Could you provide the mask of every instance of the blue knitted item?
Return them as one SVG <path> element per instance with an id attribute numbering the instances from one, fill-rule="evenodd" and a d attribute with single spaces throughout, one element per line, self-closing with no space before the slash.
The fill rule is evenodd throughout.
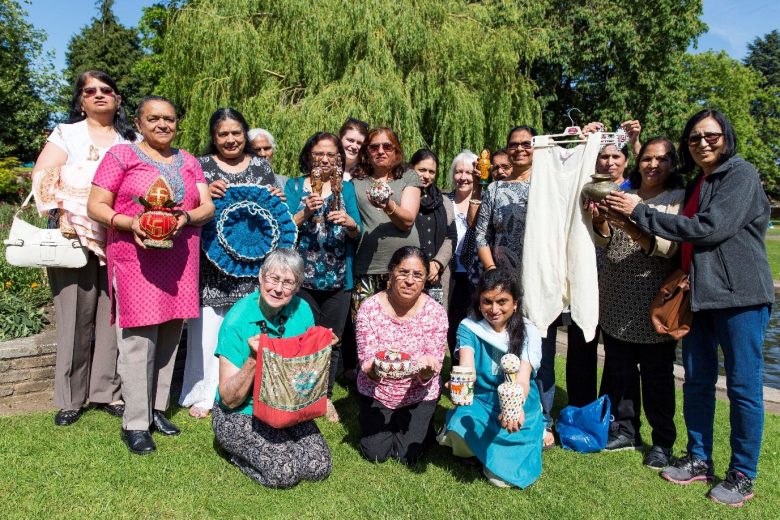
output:
<path id="1" fill-rule="evenodd" d="M 202 228 L 201 246 L 209 260 L 221 271 L 230 276 L 242 278 L 258 276 L 265 256 L 274 249 L 295 247 L 298 231 L 287 206 L 279 197 L 272 194 L 266 186 L 247 184 L 235 184 L 229 186 L 221 199 L 214 199 L 215 209 L 214 219 Z"/>

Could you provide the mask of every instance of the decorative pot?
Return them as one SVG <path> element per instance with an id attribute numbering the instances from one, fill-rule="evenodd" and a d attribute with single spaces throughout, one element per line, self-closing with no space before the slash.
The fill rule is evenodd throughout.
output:
<path id="1" fill-rule="evenodd" d="M 474 392 L 474 387 L 476 379 L 476 375 L 473 368 L 467 367 L 454 366 L 451 370 L 450 377 L 450 394 L 453 404 L 460 406 L 467 406 L 473 404 Z"/>
<path id="2" fill-rule="evenodd" d="M 396 350 L 389 349 L 386 351 L 380 351 L 376 353 L 374 361 L 374 366 L 376 374 L 383 378 L 397 379 L 409 376 L 415 372 L 414 367 L 414 363 L 409 354 Z"/>
<path id="3" fill-rule="evenodd" d="M 144 245 L 154 248 L 165 249 L 171 249 L 174 242 L 170 239 L 176 228 L 177 222 L 177 217 L 173 214 L 171 209 L 165 208 L 154 207 L 143 212 L 139 220 L 139 224 L 141 228 L 146 234 L 147 238 L 143 240 Z"/>
<path id="4" fill-rule="evenodd" d="M 518 421 L 523 408 L 524 401 L 522 388 L 514 382 L 503 382 L 498 387 L 498 392 L 501 412 L 504 421 L 509 422 Z"/>
<path id="5" fill-rule="evenodd" d="M 611 181 L 611 177 L 607 174 L 595 174 L 591 176 L 592 181 L 585 184 L 582 189 L 582 196 L 585 201 L 589 201 L 600 202 L 605 199 L 608 194 L 613 191 L 621 191 L 618 185 Z"/>

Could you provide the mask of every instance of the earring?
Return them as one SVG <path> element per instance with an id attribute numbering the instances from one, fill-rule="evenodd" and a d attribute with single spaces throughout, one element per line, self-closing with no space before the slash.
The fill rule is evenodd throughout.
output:
<path id="1" fill-rule="evenodd" d="M 86 117 L 86 115 L 83 109 L 80 114 L 82 118 L 83 117 Z"/>

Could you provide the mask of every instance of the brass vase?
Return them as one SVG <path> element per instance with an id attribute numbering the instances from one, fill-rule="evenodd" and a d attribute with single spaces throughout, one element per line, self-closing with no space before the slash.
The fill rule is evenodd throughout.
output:
<path id="1" fill-rule="evenodd" d="M 610 175 L 606 174 L 594 174 L 590 176 L 592 180 L 584 185 L 581 192 L 584 200 L 589 201 L 600 202 L 605 199 L 608 194 L 613 191 L 620 191 L 619 186 L 612 181 Z"/>

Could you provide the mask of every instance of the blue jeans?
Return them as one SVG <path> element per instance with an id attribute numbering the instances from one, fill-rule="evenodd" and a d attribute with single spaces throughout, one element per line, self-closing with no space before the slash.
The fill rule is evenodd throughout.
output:
<path id="1" fill-rule="evenodd" d="M 730 444 L 732 453 L 729 468 L 740 471 L 752 479 L 756 477 L 764 423 L 763 387 L 762 382 L 763 362 L 762 349 L 771 306 L 766 304 L 746 307 L 701 311 L 695 312 L 690 333 L 683 338 L 682 354 L 685 371 L 685 381 L 683 388 L 685 421 L 688 432 L 688 453 L 712 463 L 712 456 L 715 402 L 715 386 L 718 376 L 718 344 L 722 348 L 726 375 L 727 393 L 730 403 Z"/>
<path id="2" fill-rule="evenodd" d="M 597 349 L 599 333 L 598 328 L 594 340 L 586 343 L 582 330 L 572 321 L 567 328 L 568 343 L 566 365 L 566 380 L 568 399 L 568 404 L 577 407 L 582 407 L 596 400 L 597 396 Z M 543 412 L 545 428 L 553 428 L 554 421 L 551 415 L 554 403 L 556 390 L 555 362 L 557 327 L 563 324 L 563 314 L 549 326 L 546 338 L 542 338 L 542 357 L 540 366 L 536 373 L 535 382 L 539 391 Z"/>

